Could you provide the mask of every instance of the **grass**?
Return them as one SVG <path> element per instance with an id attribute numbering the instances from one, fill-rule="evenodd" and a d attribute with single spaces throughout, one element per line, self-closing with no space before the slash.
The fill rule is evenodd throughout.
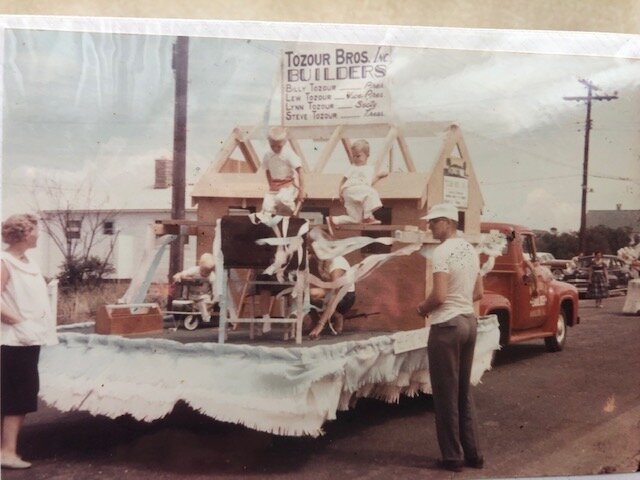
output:
<path id="1" fill-rule="evenodd" d="M 98 309 L 103 305 L 117 303 L 119 298 L 121 298 L 128 288 L 128 283 L 121 283 L 105 283 L 98 287 L 84 287 L 75 292 L 64 292 L 59 289 L 58 296 L 57 323 L 60 325 L 94 320 Z M 166 308 L 166 304 L 168 289 L 167 285 L 163 284 L 152 284 L 144 301 L 150 303 L 158 303 L 161 308 Z"/>

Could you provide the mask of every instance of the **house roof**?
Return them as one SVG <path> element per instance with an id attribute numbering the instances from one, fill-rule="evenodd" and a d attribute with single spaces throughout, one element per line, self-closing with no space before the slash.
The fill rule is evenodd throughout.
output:
<path id="1" fill-rule="evenodd" d="M 640 232 L 640 210 L 628 210 L 616 209 L 614 210 L 591 210 L 587 212 L 587 225 L 592 226 L 603 225 L 612 229 L 630 227 L 632 231 L 637 233 Z"/>
<path id="2" fill-rule="evenodd" d="M 102 186 L 93 189 L 91 194 L 78 195 L 78 197 L 69 199 L 53 196 L 45 191 L 40 191 L 35 193 L 38 209 L 44 212 L 52 212 L 70 209 L 79 212 L 96 211 L 141 212 L 156 212 L 171 211 L 172 205 L 172 188 L 156 189 L 149 187 L 139 187 L 132 183 L 123 182 L 123 184 L 109 188 Z M 191 195 L 191 187 L 187 187 L 185 194 L 186 206 Z"/>

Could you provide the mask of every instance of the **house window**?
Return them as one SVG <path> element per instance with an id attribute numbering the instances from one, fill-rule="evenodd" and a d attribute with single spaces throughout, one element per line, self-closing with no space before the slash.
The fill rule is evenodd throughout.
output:
<path id="1" fill-rule="evenodd" d="M 534 242 L 532 236 L 527 234 L 522 234 L 522 248 L 524 257 L 528 260 L 531 260 L 534 256 L 534 246 L 533 248 Z"/>
<path id="2" fill-rule="evenodd" d="M 66 226 L 66 236 L 67 240 L 75 239 L 79 239 L 80 237 L 81 225 L 81 221 L 77 220 L 68 220 Z"/>
<path id="3" fill-rule="evenodd" d="M 103 234 L 106 235 L 113 235 L 114 233 L 114 221 L 112 220 L 105 220 L 103 223 Z"/>

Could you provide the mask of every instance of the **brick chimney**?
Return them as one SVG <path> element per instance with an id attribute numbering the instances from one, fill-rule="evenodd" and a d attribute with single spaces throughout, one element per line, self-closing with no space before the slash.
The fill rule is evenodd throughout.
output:
<path id="1" fill-rule="evenodd" d="M 160 158 L 155 160 L 155 180 L 154 189 L 164 189 L 169 188 L 172 184 L 172 160 L 164 158 Z"/>

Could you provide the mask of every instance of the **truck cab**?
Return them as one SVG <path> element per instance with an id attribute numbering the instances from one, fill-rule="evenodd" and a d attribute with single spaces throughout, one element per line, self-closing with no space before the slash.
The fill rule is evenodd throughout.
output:
<path id="1" fill-rule="evenodd" d="M 480 315 L 496 314 L 500 325 L 500 344 L 504 345 L 537 339 L 543 339 L 548 351 L 559 351 L 564 347 L 567 336 L 567 327 L 579 324 L 577 289 L 571 285 L 554 279 L 550 271 L 539 264 L 536 254 L 535 237 L 532 231 L 523 226 L 501 223 L 481 223 L 481 231 L 485 234 L 496 230 L 506 236 L 507 244 L 501 256 L 496 257 L 494 267 L 484 278 L 485 293 L 480 302 Z M 488 260 L 482 257 L 482 262 Z"/>

